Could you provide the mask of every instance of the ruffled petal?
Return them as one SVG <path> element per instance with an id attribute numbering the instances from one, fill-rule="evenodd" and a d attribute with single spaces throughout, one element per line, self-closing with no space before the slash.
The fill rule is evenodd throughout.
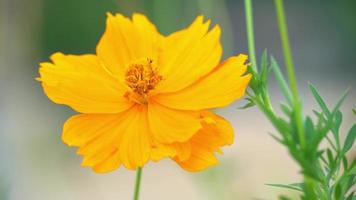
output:
<path id="1" fill-rule="evenodd" d="M 221 152 L 220 148 L 225 145 L 230 145 L 233 141 L 233 130 L 230 124 L 224 119 L 212 113 L 208 112 L 203 112 L 203 126 L 190 140 L 186 142 L 181 144 L 181 148 L 185 148 L 190 150 L 189 156 L 183 156 L 177 154 L 177 156 L 173 158 L 181 167 L 188 171 L 200 171 L 214 165 L 218 162 L 214 154 L 216 152 Z M 184 155 L 187 155 L 187 152 L 183 152 Z"/>
<path id="2" fill-rule="evenodd" d="M 199 115 L 199 112 L 182 111 L 178 110 L 170 109 L 154 102 L 150 102 L 148 106 L 148 116 L 149 126 L 152 132 L 153 136 L 158 142 L 163 143 L 183 142 L 186 141 L 194 135 L 201 127 Z"/>
<path id="3" fill-rule="evenodd" d="M 164 80 L 157 88 L 157 92 L 162 93 L 178 91 L 190 85 L 214 69 L 219 63 L 222 53 L 222 49 L 220 41 L 220 36 L 221 32 L 220 28 L 217 24 L 212 30 L 208 32 L 210 21 L 203 23 L 203 16 L 199 16 L 188 28 L 174 33 L 165 38 L 162 51 L 159 55 L 158 61 L 159 71 L 164 78 Z"/>
<path id="4" fill-rule="evenodd" d="M 175 154 L 174 158 L 180 161 L 184 161 L 188 160 L 191 156 L 192 147 L 191 144 L 190 139 L 189 141 L 182 143 L 175 143 L 172 145 L 176 150 L 176 156 Z"/>
<path id="5" fill-rule="evenodd" d="M 39 72 L 41 77 L 36 79 L 41 81 L 44 91 L 49 98 L 56 103 L 61 104 L 65 104 L 71 107 L 75 110 L 82 113 L 116 113 L 121 112 L 131 107 L 133 105 L 123 96 L 126 90 L 126 86 L 122 84 L 110 75 L 102 64 L 95 55 L 83 55 L 79 56 L 73 55 L 65 55 L 61 53 L 56 53 L 51 56 L 52 63 L 42 63 Z"/>
<path id="6" fill-rule="evenodd" d="M 154 97 L 157 102 L 170 108 L 186 110 L 200 110 L 223 107 L 243 96 L 250 80 L 251 76 L 250 74 L 244 75 L 247 67 L 245 63 L 247 59 L 247 55 L 240 55 L 236 57 L 231 57 L 228 59 L 212 72 L 208 75 L 190 86 L 180 91 L 173 93 L 161 94 Z"/>
<path id="7" fill-rule="evenodd" d="M 173 145 L 167 144 L 156 143 L 151 147 L 151 151 L 150 160 L 157 162 L 158 161 L 164 158 L 175 157 L 177 154 L 177 150 Z"/>
<path id="8" fill-rule="evenodd" d="M 197 146 L 197 145 L 192 148 L 192 155 L 187 160 L 183 161 L 181 161 L 177 159 L 175 161 L 184 169 L 191 172 L 196 172 L 201 171 L 209 167 L 216 165 L 218 162 L 217 158 L 214 156 L 213 152 L 211 152 L 202 146 Z"/>
<path id="9" fill-rule="evenodd" d="M 162 36 L 158 32 L 155 27 L 144 15 L 138 14 L 134 14 L 132 20 L 129 19 L 120 14 L 113 15 L 109 12 L 107 15 L 106 29 L 98 44 L 96 51 L 98 56 L 102 59 L 110 72 L 116 77 L 123 78 L 127 67 L 135 61 L 141 59 L 152 59 L 155 61 Z"/>
<path id="10" fill-rule="evenodd" d="M 82 164 L 84 166 L 91 166 L 99 172 L 108 172 L 117 168 L 121 165 L 121 161 L 117 154 L 118 150 L 118 146 L 120 143 L 122 135 L 121 131 L 125 129 L 127 125 L 119 122 L 129 116 L 129 112 L 127 111 L 123 114 L 82 114 L 76 115 L 67 120 L 64 126 L 62 136 L 62 141 L 70 146 L 77 146 L 79 148 L 77 153 L 84 157 Z"/>
<path id="11" fill-rule="evenodd" d="M 82 114 L 74 116 L 67 120 L 64 126 L 62 138 L 65 143 L 71 146 L 79 146 L 78 153 L 84 157 L 82 165 L 92 167 L 94 171 L 102 173 L 111 171 L 117 168 L 122 164 L 129 169 L 135 169 L 144 165 L 149 159 L 153 160 L 175 155 L 175 154 L 159 146 L 153 146 L 152 137 L 148 129 L 147 110 L 147 106 L 136 106 L 120 114 Z M 153 148 L 160 152 L 159 156 L 152 157 L 151 152 Z"/>
<path id="12" fill-rule="evenodd" d="M 93 170 L 98 173 L 106 173 L 114 170 L 120 167 L 121 163 L 120 159 L 119 152 L 118 150 L 115 150 L 105 159 L 94 166 L 93 165 Z"/>

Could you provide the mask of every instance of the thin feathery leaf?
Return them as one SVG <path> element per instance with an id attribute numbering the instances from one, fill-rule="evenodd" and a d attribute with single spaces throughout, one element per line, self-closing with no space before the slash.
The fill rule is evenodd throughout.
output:
<path id="1" fill-rule="evenodd" d="M 292 101 L 292 97 L 289 86 L 284 78 L 279 66 L 278 63 L 272 55 L 271 57 L 271 66 L 281 89 L 284 96 L 289 104 L 289 105 L 293 105 Z"/>
<path id="2" fill-rule="evenodd" d="M 332 113 L 333 113 L 337 112 L 347 96 L 349 92 L 350 88 L 349 88 L 347 89 L 346 89 L 342 96 L 340 98 L 337 102 L 334 108 L 333 109 Z"/>
<path id="3" fill-rule="evenodd" d="M 355 141 L 356 137 L 356 125 L 355 123 L 349 131 L 345 140 L 345 143 L 342 151 L 345 153 L 349 151 L 352 147 Z"/>
<path id="4" fill-rule="evenodd" d="M 287 185 L 281 184 L 266 184 L 264 185 L 275 187 L 289 189 L 302 192 L 303 190 L 299 187 L 292 184 Z"/>
<path id="5" fill-rule="evenodd" d="M 312 93 L 315 99 L 321 108 L 323 112 L 327 115 L 328 118 L 331 114 L 325 102 L 313 84 L 309 83 L 309 86 L 310 90 Z"/>

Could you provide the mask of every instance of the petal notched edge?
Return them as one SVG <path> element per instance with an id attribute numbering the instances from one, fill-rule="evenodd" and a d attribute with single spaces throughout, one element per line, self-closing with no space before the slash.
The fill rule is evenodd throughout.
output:
<path id="1" fill-rule="evenodd" d="M 246 55 L 238 55 L 240 56 L 231 57 L 221 64 L 209 74 L 185 89 L 177 92 L 164 94 L 159 94 L 154 97 L 157 102 L 161 104 L 174 109 L 189 110 L 200 110 L 224 107 L 243 96 L 251 78 L 251 74 L 245 74 L 247 67 L 246 63 L 247 57 Z"/>
<path id="2" fill-rule="evenodd" d="M 220 148 L 225 145 L 230 145 L 233 141 L 233 130 L 229 122 L 221 117 L 209 112 L 202 113 L 203 121 L 203 127 L 188 141 L 182 144 L 184 146 L 190 145 L 190 152 L 188 156 L 183 159 L 178 155 L 173 158 L 182 168 L 188 171 L 194 172 L 203 170 L 218 163 L 218 161 L 215 155 L 216 152 L 220 153 L 222 152 Z"/>
<path id="3" fill-rule="evenodd" d="M 116 113 L 121 112 L 131 107 L 133 105 L 123 96 L 126 89 L 120 82 L 109 74 L 107 72 L 100 61 L 95 55 L 87 54 L 78 56 L 76 55 L 65 55 L 61 53 L 56 53 L 51 56 L 52 62 L 45 62 L 40 64 L 40 70 L 39 68 L 40 77 L 36 80 L 40 80 L 45 93 L 53 102 L 70 106 L 75 110 L 82 113 Z"/>
<path id="4" fill-rule="evenodd" d="M 161 44 L 162 37 L 157 30 L 154 24 L 149 21 L 148 18 L 141 14 L 135 13 L 133 15 L 132 20 L 120 14 L 115 14 L 107 13 L 106 29 L 99 42 L 96 49 L 97 54 L 103 61 L 109 70 L 115 75 L 123 78 L 125 71 L 130 64 L 137 60 L 150 58 L 151 59 L 156 60 L 158 51 Z"/>
<path id="5" fill-rule="evenodd" d="M 159 55 L 158 62 L 159 70 L 165 78 L 157 88 L 157 93 L 165 93 L 178 91 L 190 85 L 213 70 L 219 63 L 222 53 L 222 49 L 220 40 L 221 30 L 219 26 L 217 25 L 209 31 L 210 20 L 204 22 L 202 16 L 199 16 L 188 28 L 175 32 L 165 38 L 164 43 L 162 47 L 162 51 Z"/>
<path id="6" fill-rule="evenodd" d="M 118 114 L 82 114 L 76 115 L 68 119 L 65 124 L 63 129 L 62 138 L 63 142 L 70 146 L 74 146 L 79 147 L 77 153 L 83 157 L 82 166 L 91 167 L 95 172 L 102 173 L 106 173 L 114 170 L 123 165 L 128 169 L 136 169 L 145 165 L 149 160 L 156 161 L 169 157 L 174 157 L 176 154 L 176 150 L 173 146 L 159 143 L 154 138 L 148 126 L 148 120 L 147 107 L 143 106 L 136 106 L 126 111 Z"/>

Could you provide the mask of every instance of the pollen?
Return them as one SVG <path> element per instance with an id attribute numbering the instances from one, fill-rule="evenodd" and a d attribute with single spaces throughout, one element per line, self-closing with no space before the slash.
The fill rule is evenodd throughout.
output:
<path id="1" fill-rule="evenodd" d="M 152 59 L 147 58 L 147 60 L 135 63 L 130 65 L 125 74 L 125 82 L 130 89 L 131 87 L 131 91 L 126 93 L 125 96 L 131 100 L 137 103 L 142 104 L 146 104 L 149 92 L 154 89 L 157 84 L 162 80 L 162 76 L 158 74 L 157 68 L 155 67 Z"/>

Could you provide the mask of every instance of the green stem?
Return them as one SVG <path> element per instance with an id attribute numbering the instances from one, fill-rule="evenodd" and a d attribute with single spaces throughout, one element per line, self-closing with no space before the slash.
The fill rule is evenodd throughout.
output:
<path id="1" fill-rule="evenodd" d="M 249 55 L 251 63 L 251 66 L 254 71 L 257 72 L 257 63 L 255 50 L 254 37 L 253 17 L 252 5 L 251 0 L 245 0 L 245 9 L 246 21 L 247 33 L 248 45 Z"/>
<path id="2" fill-rule="evenodd" d="M 305 133 L 303 123 L 301 106 L 299 98 L 297 85 L 296 78 L 294 70 L 293 60 L 289 41 L 288 32 L 285 16 L 283 5 L 283 0 L 275 0 L 275 4 L 276 8 L 278 22 L 281 39 L 283 50 L 283 52 L 285 60 L 289 82 L 292 93 L 293 99 L 293 103 L 295 110 L 295 116 L 298 132 L 301 147 L 302 147 L 303 150 L 305 147 Z"/>
<path id="3" fill-rule="evenodd" d="M 303 151 L 306 147 L 305 138 L 305 132 L 303 122 L 301 103 L 299 98 L 297 85 L 292 55 L 289 41 L 287 25 L 285 17 L 284 9 L 283 4 L 283 0 L 275 0 L 275 4 L 277 16 L 278 23 L 283 51 L 286 66 L 287 70 L 287 74 L 292 94 L 294 111 L 294 116 L 297 128 L 297 131 L 301 148 Z M 307 176 L 304 175 L 304 180 L 306 189 L 305 194 L 307 199 L 316 199 L 315 189 L 315 185 L 313 180 Z"/>
<path id="4" fill-rule="evenodd" d="M 137 170 L 136 175 L 135 188 L 134 192 L 134 196 L 133 200 L 138 200 L 139 198 L 140 186 L 142 174 L 142 169 L 140 166 Z"/>

